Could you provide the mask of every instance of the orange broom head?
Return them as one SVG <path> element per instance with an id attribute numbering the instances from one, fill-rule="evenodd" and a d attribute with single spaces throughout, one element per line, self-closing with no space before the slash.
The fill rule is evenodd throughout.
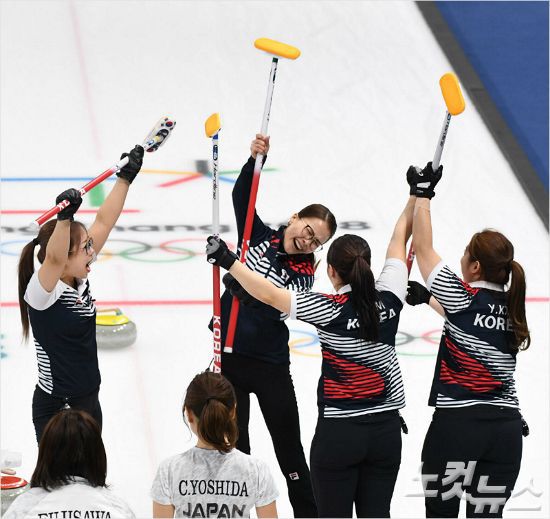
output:
<path id="1" fill-rule="evenodd" d="M 208 118 L 205 122 L 205 132 L 207 137 L 212 137 L 218 133 L 221 129 L 221 121 L 219 113 L 215 113 L 208 117 Z"/>
<path id="2" fill-rule="evenodd" d="M 465 107 L 465 103 L 458 80 L 455 74 L 451 73 L 446 73 L 440 78 L 439 82 L 448 112 L 454 116 L 458 115 L 464 111 Z"/>
<path id="3" fill-rule="evenodd" d="M 257 49 L 262 50 L 270 54 L 281 57 L 293 60 L 297 59 L 301 53 L 299 49 L 281 42 L 280 42 L 266 38 L 262 38 L 255 40 L 254 44 Z"/>

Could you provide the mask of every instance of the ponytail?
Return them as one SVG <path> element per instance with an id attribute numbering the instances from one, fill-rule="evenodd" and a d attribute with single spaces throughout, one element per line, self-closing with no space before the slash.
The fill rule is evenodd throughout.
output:
<path id="1" fill-rule="evenodd" d="M 203 407 L 198 424 L 198 432 L 201 439 L 219 451 L 227 453 L 235 447 L 238 435 L 238 430 L 235 418 L 235 408 L 228 408 L 222 401 L 215 398 L 209 398 Z"/>
<path id="2" fill-rule="evenodd" d="M 518 351 L 527 349 L 531 341 L 526 318 L 525 306 L 526 284 L 524 271 L 520 264 L 514 260 L 514 248 L 511 242 L 501 233 L 492 229 L 486 229 L 473 235 L 467 248 L 471 261 L 479 261 L 481 268 L 481 279 L 487 281 L 502 285 L 510 284 L 507 295 L 508 317 L 512 325 L 514 336 L 511 346 Z"/>
<path id="3" fill-rule="evenodd" d="M 196 376 L 188 387 L 184 403 L 184 409 L 191 410 L 198 420 L 197 432 L 200 438 L 220 452 L 228 453 L 235 447 L 238 437 L 238 428 L 236 420 L 236 397 L 233 387 L 227 379 L 220 374 L 207 371 Z"/>
<path id="4" fill-rule="evenodd" d="M 375 287 L 375 281 L 370 265 L 364 256 L 356 256 L 350 274 L 349 281 L 352 288 L 352 295 L 351 302 L 358 316 L 362 336 L 365 340 L 374 341 L 378 339 L 379 335 L 379 313 L 376 304 L 378 297 Z"/>
<path id="5" fill-rule="evenodd" d="M 526 319 L 525 301 L 526 289 L 525 273 L 521 265 L 513 259 L 511 262 L 511 279 L 507 302 L 509 318 L 512 323 L 515 337 L 514 346 L 520 351 L 529 348 L 531 341 L 530 335 Z"/>
<path id="6" fill-rule="evenodd" d="M 29 327 L 28 306 L 24 298 L 25 293 L 29 282 L 34 272 L 34 254 L 35 248 L 38 243 L 37 237 L 24 246 L 20 258 L 18 268 L 18 295 L 21 321 L 23 332 L 23 340 L 26 341 L 29 335 Z"/>
<path id="7" fill-rule="evenodd" d="M 327 254 L 327 263 L 333 267 L 343 282 L 352 286 L 351 302 L 357 314 L 359 323 L 361 336 L 364 340 L 373 341 L 379 338 L 379 312 L 377 307 L 378 297 L 375 287 L 375 280 L 370 267 L 371 251 L 367 242 L 362 238 L 356 235 L 346 234 L 336 239 L 331 245 Z"/>

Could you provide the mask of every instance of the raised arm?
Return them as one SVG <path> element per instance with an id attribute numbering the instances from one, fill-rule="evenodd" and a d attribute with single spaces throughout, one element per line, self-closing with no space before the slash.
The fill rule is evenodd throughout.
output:
<path id="1" fill-rule="evenodd" d="M 57 222 L 54 230 L 47 244 L 44 261 L 38 271 L 38 278 L 41 286 L 48 292 L 52 291 L 61 277 L 65 268 L 67 262 L 70 245 L 70 235 L 71 223 L 74 219 L 74 215 L 82 203 L 82 199 L 79 191 L 73 188 L 65 191 L 56 197 L 56 205 L 65 199 L 71 202 L 69 206 L 65 208 L 57 214 Z"/>
<path id="2" fill-rule="evenodd" d="M 254 170 L 255 160 L 258 153 L 264 154 L 264 164 L 269 150 L 269 137 L 264 136 L 257 134 L 250 147 L 251 153 L 250 157 L 243 167 L 234 186 L 232 193 L 232 197 L 239 239 L 239 243 L 243 234 L 251 188 Z M 255 219 L 259 218 L 255 213 Z"/>
<path id="3" fill-rule="evenodd" d="M 288 290 L 276 287 L 268 280 L 259 274 L 251 270 L 243 264 L 239 262 L 236 254 L 229 250 L 223 239 L 208 237 L 207 250 L 207 257 L 209 262 L 219 266 L 229 271 L 231 275 L 235 278 L 250 295 L 262 302 L 277 309 L 282 312 L 289 313 L 291 304 L 291 294 Z"/>
<path id="4" fill-rule="evenodd" d="M 128 164 L 117 173 L 118 178 L 113 188 L 99 209 L 94 222 L 90 228 L 89 233 L 93 240 L 95 253 L 99 253 L 107 240 L 112 229 L 115 225 L 123 209 L 129 187 L 132 182 L 141 169 L 144 152 L 143 147 L 136 145 L 130 153 L 125 153 L 121 155 L 121 159 L 128 156 L 129 160 Z"/>
<path id="5" fill-rule="evenodd" d="M 406 244 L 411 235 L 412 231 L 413 213 L 416 200 L 416 196 L 410 196 L 404 209 L 400 215 L 397 221 L 387 249 L 386 258 L 396 258 L 406 262 Z"/>
<path id="6" fill-rule="evenodd" d="M 433 270 L 441 260 L 440 256 L 436 252 L 433 247 L 432 238 L 431 213 L 430 208 L 430 200 L 425 198 L 419 198 L 416 202 L 413 220 L 413 242 L 416 254 L 416 258 L 422 276 L 425 282 Z"/>
<path id="7" fill-rule="evenodd" d="M 440 315 L 444 317 L 445 315 L 445 311 L 441 305 L 431 294 L 424 285 L 412 280 L 409 280 L 407 290 L 406 302 L 413 307 L 422 304 L 427 304 Z"/>
<path id="8" fill-rule="evenodd" d="M 434 189 L 442 176 L 443 166 L 439 166 L 435 173 L 432 169 L 432 165 L 430 161 L 424 169 L 410 168 L 407 173 L 407 180 L 411 188 L 411 194 L 416 195 L 416 201 L 413 216 L 413 245 L 416 253 L 416 257 L 419 268 L 425 282 L 437 264 L 442 260 L 433 248 L 430 203 L 431 198 L 436 195 Z"/>

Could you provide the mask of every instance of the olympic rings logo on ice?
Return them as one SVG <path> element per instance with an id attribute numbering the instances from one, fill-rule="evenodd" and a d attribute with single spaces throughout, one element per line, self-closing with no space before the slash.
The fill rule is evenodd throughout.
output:
<path id="1" fill-rule="evenodd" d="M 195 232 L 212 234 L 212 223 L 198 225 L 194 224 L 143 224 L 125 225 L 117 223 L 113 229 L 113 231 L 124 233 L 132 233 L 136 232 L 146 234 L 171 232 L 176 233 L 182 233 Z M 29 241 L 35 236 L 36 230 L 33 226 L 27 225 L 24 226 L 0 225 L 0 233 L 5 234 L 21 234 L 30 236 Z M 358 220 L 338 222 L 338 227 L 339 231 L 349 230 L 354 232 L 365 231 L 372 228 L 369 222 Z M 233 226 L 226 224 L 220 224 L 220 233 L 223 234 L 233 232 Z M 284 222 L 275 223 L 264 221 L 267 226 L 277 228 L 286 223 Z M 5 212 L 0 211 L 0 214 L 5 214 Z"/>
<path id="2" fill-rule="evenodd" d="M 188 237 L 168 240 L 155 245 L 140 240 L 122 239 L 109 239 L 105 246 L 98 256 L 98 262 L 103 262 L 118 257 L 126 260 L 147 263 L 169 263 L 185 261 L 205 255 L 205 250 L 206 237 Z M 27 244 L 29 240 L 22 240 L 0 241 L 0 254 L 19 257 L 23 247 Z M 233 249 L 235 245 L 227 241 L 229 247 Z"/>
<path id="3" fill-rule="evenodd" d="M 291 337 L 289 341 L 289 348 L 291 353 L 302 356 L 309 357 L 322 357 L 318 350 L 319 344 L 319 340 L 317 334 L 315 333 L 302 330 L 290 330 Z M 305 348 L 316 347 L 310 351 Z"/>

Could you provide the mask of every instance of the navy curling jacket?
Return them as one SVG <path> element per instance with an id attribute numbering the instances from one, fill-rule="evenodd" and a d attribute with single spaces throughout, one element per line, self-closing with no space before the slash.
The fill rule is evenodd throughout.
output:
<path id="1" fill-rule="evenodd" d="M 278 287 L 287 287 L 297 291 L 307 291 L 312 288 L 314 280 L 314 254 L 289 255 L 284 251 L 283 240 L 286 225 L 275 230 L 264 224 L 255 211 L 253 226 L 246 261 L 246 265 L 253 270 L 260 273 Z M 289 364 L 289 331 L 284 321 L 288 315 L 260 302 L 258 307 L 240 305 L 238 319 L 233 348 L 233 353 L 277 364 Z M 254 169 L 255 161 L 251 156 L 243 167 L 235 185 L 232 194 L 238 233 L 238 244 L 242 241 Z M 221 300 L 222 350 L 225 343 L 232 299 L 228 290 L 223 293 Z"/>

